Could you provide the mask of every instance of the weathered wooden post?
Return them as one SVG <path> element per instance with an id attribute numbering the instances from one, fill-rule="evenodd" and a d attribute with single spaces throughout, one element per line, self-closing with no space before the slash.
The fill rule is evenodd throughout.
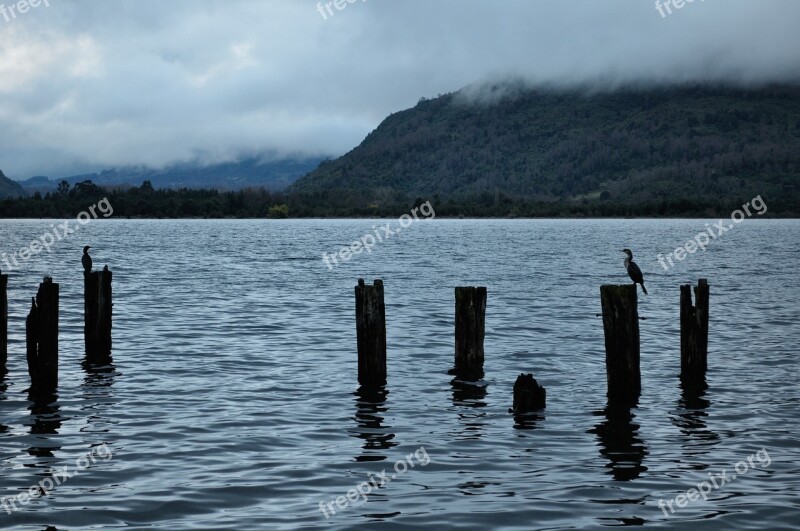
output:
<path id="1" fill-rule="evenodd" d="M 607 285 L 601 286 L 601 295 L 605 340 L 608 395 L 609 401 L 620 403 L 635 403 L 639 398 L 641 391 L 640 358 L 640 341 L 637 288 L 635 284 L 621 286 Z"/>
<path id="2" fill-rule="evenodd" d="M 32 304 L 31 309 L 26 319 L 26 350 L 28 369 L 32 384 L 32 389 L 35 385 L 35 382 L 38 382 L 38 335 L 39 329 L 38 322 L 38 309 L 36 303 L 36 298 L 32 298 Z"/>
<path id="3" fill-rule="evenodd" d="M 485 315 L 487 300 L 487 289 L 483 287 L 455 287 L 455 370 L 471 370 L 483 368 L 484 360 Z"/>
<path id="4" fill-rule="evenodd" d="M 358 380 L 360 385 L 370 387 L 385 385 L 387 380 L 386 359 L 386 336 L 384 290 L 382 280 L 375 280 L 373 286 L 367 286 L 363 279 L 359 279 L 358 284 L 355 288 L 358 358 Z"/>
<path id="5" fill-rule="evenodd" d="M 58 321 L 59 299 L 59 285 L 52 282 L 51 278 L 47 277 L 39 287 L 38 293 L 26 322 L 27 355 L 33 390 L 49 392 L 54 391 L 58 384 Z"/>
<path id="6" fill-rule="evenodd" d="M 6 374 L 8 337 L 8 310 L 7 295 L 8 275 L 0 274 L 0 377 Z"/>
<path id="7" fill-rule="evenodd" d="M 84 273 L 85 289 L 85 324 L 84 328 L 86 356 L 89 360 L 102 360 L 110 357 L 112 346 L 111 332 L 112 324 L 112 273 L 106 265 L 103 271 L 88 273 Z"/>
<path id="8" fill-rule="evenodd" d="M 514 386 L 513 395 L 513 413 L 518 414 L 529 413 L 545 409 L 546 407 L 546 391 L 544 387 L 540 386 L 534 378 L 532 374 L 521 374 L 517 379 Z"/>
<path id="9" fill-rule="evenodd" d="M 707 358 L 709 319 L 709 310 L 710 288 L 706 279 L 700 279 L 698 285 L 694 290 L 696 302 L 692 305 L 692 290 L 690 285 L 681 285 L 680 310 L 681 338 L 681 379 L 689 383 L 704 381 L 707 368 Z"/>

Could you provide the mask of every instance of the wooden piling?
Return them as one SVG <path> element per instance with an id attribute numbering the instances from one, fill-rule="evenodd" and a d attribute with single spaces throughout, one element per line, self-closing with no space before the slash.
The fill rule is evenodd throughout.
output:
<path id="1" fill-rule="evenodd" d="M 111 331 L 112 327 L 112 273 L 106 266 L 103 271 L 84 273 L 85 293 L 85 319 L 84 330 L 86 355 L 89 360 L 100 361 L 110 358 L 112 347 Z"/>
<path id="2" fill-rule="evenodd" d="M 484 363 L 485 314 L 487 301 L 487 289 L 483 287 L 455 287 L 455 370 L 471 370 L 483 368 Z"/>
<path id="3" fill-rule="evenodd" d="M 710 288 L 706 279 L 700 279 L 697 287 L 694 288 L 695 298 L 695 305 L 692 304 L 692 289 L 690 285 L 681 285 L 680 310 L 681 338 L 681 379 L 688 383 L 695 382 L 704 382 L 707 368 L 707 360 Z"/>
<path id="4" fill-rule="evenodd" d="M 520 374 L 515 383 L 513 393 L 513 412 L 516 414 L 524 414 L 546 409 L 546 391 L 544 387 L 540 386 L 534 378 L 532 374 Z"/>
<path id="5" fill-rule="evenodd" d="M 45 278 L 44 282 L 39 287 L 39 291 L 26 321 L 26 347 L 32 390 L 43 392 L 53 392 L 58 386 L 58 322 L 59 300 L 59 285 L 52 282 L 51 278 Z"/>
<path id="6" fill-rule="evenodd" d="M 603 285 L 601 289 L 601 297 L 605 338 L 608 399 L 613 402 L 635 403 L 639 398 L 641 391 L 640 358 L 640 341 L 638 307 L 638 298 L 636 285 Z"/>
<path id="7" fill-rule="evenodd" d="M 0 377 L 6 374 L 7 370 L 8 325 L 8 310 L 7 295 L 8 275 L 0 274 Z"/>
<path id="8" fill-rule="evenodd" d="M 31 309 L 26 319 L 26 352 L 28 369 L 32 384 L 32 389 L 35 385 L 35 382 L 38 382 L 38 335 L 39 329 L 38 322 L 38 309 L 36 303 L 36 298 L 32 298 L 32 302 Z"/>
<path id="9" fill-rule="evenodd" d="M 358 359 L 358 380 L 360 385 L 370 387 L 385 385 L 387 380 L 386 359 L 386 337 L 384 289 L 382 280 L 375 280 L 373 286 L 367 286 L 363 279 L 359 279 L 358 284 L 355 289 Z"/>

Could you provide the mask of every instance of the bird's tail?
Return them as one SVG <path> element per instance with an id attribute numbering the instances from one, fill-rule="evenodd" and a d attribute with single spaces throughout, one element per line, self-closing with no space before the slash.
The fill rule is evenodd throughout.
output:
<path id="1" fill-rule="evenodd" d="M 641 286 L 645 295 L 648 295 L 647 289 L 645 287 L 644 283 L 641 283 Z"/>

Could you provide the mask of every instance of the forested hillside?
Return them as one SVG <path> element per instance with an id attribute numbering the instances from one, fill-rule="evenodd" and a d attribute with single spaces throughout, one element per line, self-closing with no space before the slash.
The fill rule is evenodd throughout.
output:
<path id="1" fill-rule="evenodd" d="M 474 88 L 420 102 L 416 107 L 390 116 L 354 150 L 339 159 L 325 163 L 289 188 L 302 214 L 366 214 L 421 199 L 434 200 L 451 214 L 500 215 L 535 215 L 543 212 L 584 213 L 590 215 L 679 215 L 726 208 L 761 194 L 784 213 L 800 214 L 800 87 L 776 87 L 749 89 L 699 86 L 663 89 L 632 89 L 590 94 L 583 91 L 551 91 L 499 86 L 480 89 Z"/>

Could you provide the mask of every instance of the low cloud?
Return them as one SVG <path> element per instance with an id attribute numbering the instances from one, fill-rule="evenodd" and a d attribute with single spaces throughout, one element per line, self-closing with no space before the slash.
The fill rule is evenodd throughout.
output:
<path id="1" fill-rule="evenodd" d="M 0 18 L 0 126 L 0 168 L 16 179 L 44 173 L 55 177 L 127 164 L 162 166 L 176 162 L 229 160 L 248 153 L 340 155 L 356 145 L 389 114 L 414 105 L 421 96 L 432 97 L 479 81 L 490 82 L 511 78 L 555 86 L 583 84 L 611 87 L 633 83 L 726 82 L 752 84 L 798 80 L 800 76 L 800 3 L 793 0 L 698 0 L 662 19 L 652 2 L 639 0 L 566 0 L 533 2 L 529 0 L 420 0 L 356 2 L 325 20 L 312 0 L 178 0 L 50 1 L 50 7 L 32 10 L 7 23 Z"/>

